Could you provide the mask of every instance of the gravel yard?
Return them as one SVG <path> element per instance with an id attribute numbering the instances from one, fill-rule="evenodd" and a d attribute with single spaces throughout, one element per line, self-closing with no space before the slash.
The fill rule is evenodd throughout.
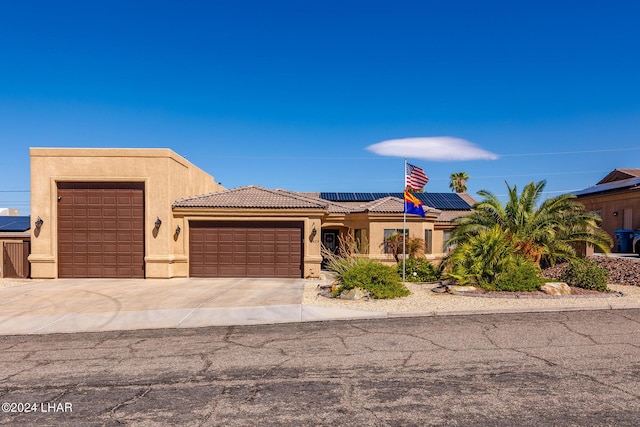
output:
<path id="1" fill-rule="evenodd" d="M 317 281 L 310 281 L 305 287 L 303 304 L 330 307 L 335 307 L 359 310 L 406 313 L 414 312 L 418 313 L 485 310 L 496 309 L 535 309 L 572 308 L 578 309 L 608 306 L 612 308 L 623 307 L 633 304 L 640 306 L 640 287 L 621 285 L 608 285 L 611 290 L 624 293 L 622 297 L 611 295 L 586 296 L 535 298 L 495 298 L 464 296 L 431 292 L 435 284 L 418 284 L 410 283 L 406 285 L 411 292 L 410 296 L 389 300 L 363 300 L 353 301 L 321 296 Z"/>
<path id="2" fill-rule="evenodd" d="M 574 309 L 600 307 L 608 306 L 612 308 L 633 305 L 640 306 L 640 260 L 598 256 L 592 258 L 610 272 L 608 287 L 613 291 L 621 292 L 623 296 L 601 294 L 594 296 L 579 295 L 563 297 L 529 298 L 494 298 L 465 296 L 431 292 L 436 284 L 406 284 L 412 295 L 391 300 L 364 300 L 354 301 L 329 298 L 319 295 L 321 291 L 317 281 L 310 281 L 305 287 L 303 304 L 312 305 L 374 311 L 403 313 L 422 312 L 464 311 L 500 309 L 526 309 L 539 310 L 559 308 Z M 560 265 L 555 268 L 545 271 L 547 277 L 556 277 L 564 266 Z"/>

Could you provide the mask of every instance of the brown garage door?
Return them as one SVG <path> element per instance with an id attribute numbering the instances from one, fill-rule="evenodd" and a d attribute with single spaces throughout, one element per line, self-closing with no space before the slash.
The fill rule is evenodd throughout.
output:
<path id="1" fill-rule="evenodd" d="M 144 278 L 144 183 L 58 183 L 58 275 L 62 278 Z"/>
<path id="2" fill-rule="evenodd" d="M 195 277 L 277 277 L 302 278 L 302 222 L 190 222 L 190 276 Z"/>

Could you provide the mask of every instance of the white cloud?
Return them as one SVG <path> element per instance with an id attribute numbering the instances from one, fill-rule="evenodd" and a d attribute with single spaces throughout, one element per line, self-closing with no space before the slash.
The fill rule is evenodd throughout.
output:
<path id="1" fill-rule="evenodd" d="M 371 151 L 379 155 L 402 157 L 435 161 L 456 161 L 486 159 L 487 160 L 494 160 L 498 158 L 498 155 L 485 150 L 466 140 L 447 136 L 440 137 L 422 137 L 388 140 L 368 146 L 367 150 Z"/>

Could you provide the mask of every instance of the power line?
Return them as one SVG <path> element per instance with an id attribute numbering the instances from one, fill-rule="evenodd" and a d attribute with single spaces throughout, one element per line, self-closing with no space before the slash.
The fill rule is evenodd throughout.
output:
<path id="1" fill-rule="evenodd" d="M 610 152 L 633 151 L 640 150 L 640 146 L 636 148 L 610 149 L 592 150 L 571 151 L 559 152 L 552 152 L 530 153 L 508 154 L 499 154 L 499 156 L 504 157 L 512 157 L 533 156 L 554 155 L 577 154 L 597 153 Z"/>
<path id="2" fill-rule="evenodd" d="M 234 156 L 228 155 L 226 156 L 217 156 L 217 158 L 224 159 L 264 160 L 350 160 L 383 160 L 393 156 L 385 156 L 347 157 L 311 157 L 307 156 L 303 157 L 289 156 Z M 580 154 L 586 154 L 612 152 L 635 151 L 640 151 L 640 147 L 636 147 L 632 148 L 609 149 L 587 150 L 566 151 L 550 152 L 517 153 L 507 154 L 496 154 L 500 157 L 515 157 L 536 156 L 557 155 Z"/>

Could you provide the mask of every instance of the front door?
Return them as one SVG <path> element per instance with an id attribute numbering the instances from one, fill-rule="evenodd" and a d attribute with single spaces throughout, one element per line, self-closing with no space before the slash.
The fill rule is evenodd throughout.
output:
<path id="1" fill-rule="evenodd" d="M 339 250 L 339 240 L 338 238 L 339 234 L 339 230 L 334 230 L 329 229 L 325 230 L 322 230 L 322 243 L 325 248 L 332 253 L 337 254 Z"/>

